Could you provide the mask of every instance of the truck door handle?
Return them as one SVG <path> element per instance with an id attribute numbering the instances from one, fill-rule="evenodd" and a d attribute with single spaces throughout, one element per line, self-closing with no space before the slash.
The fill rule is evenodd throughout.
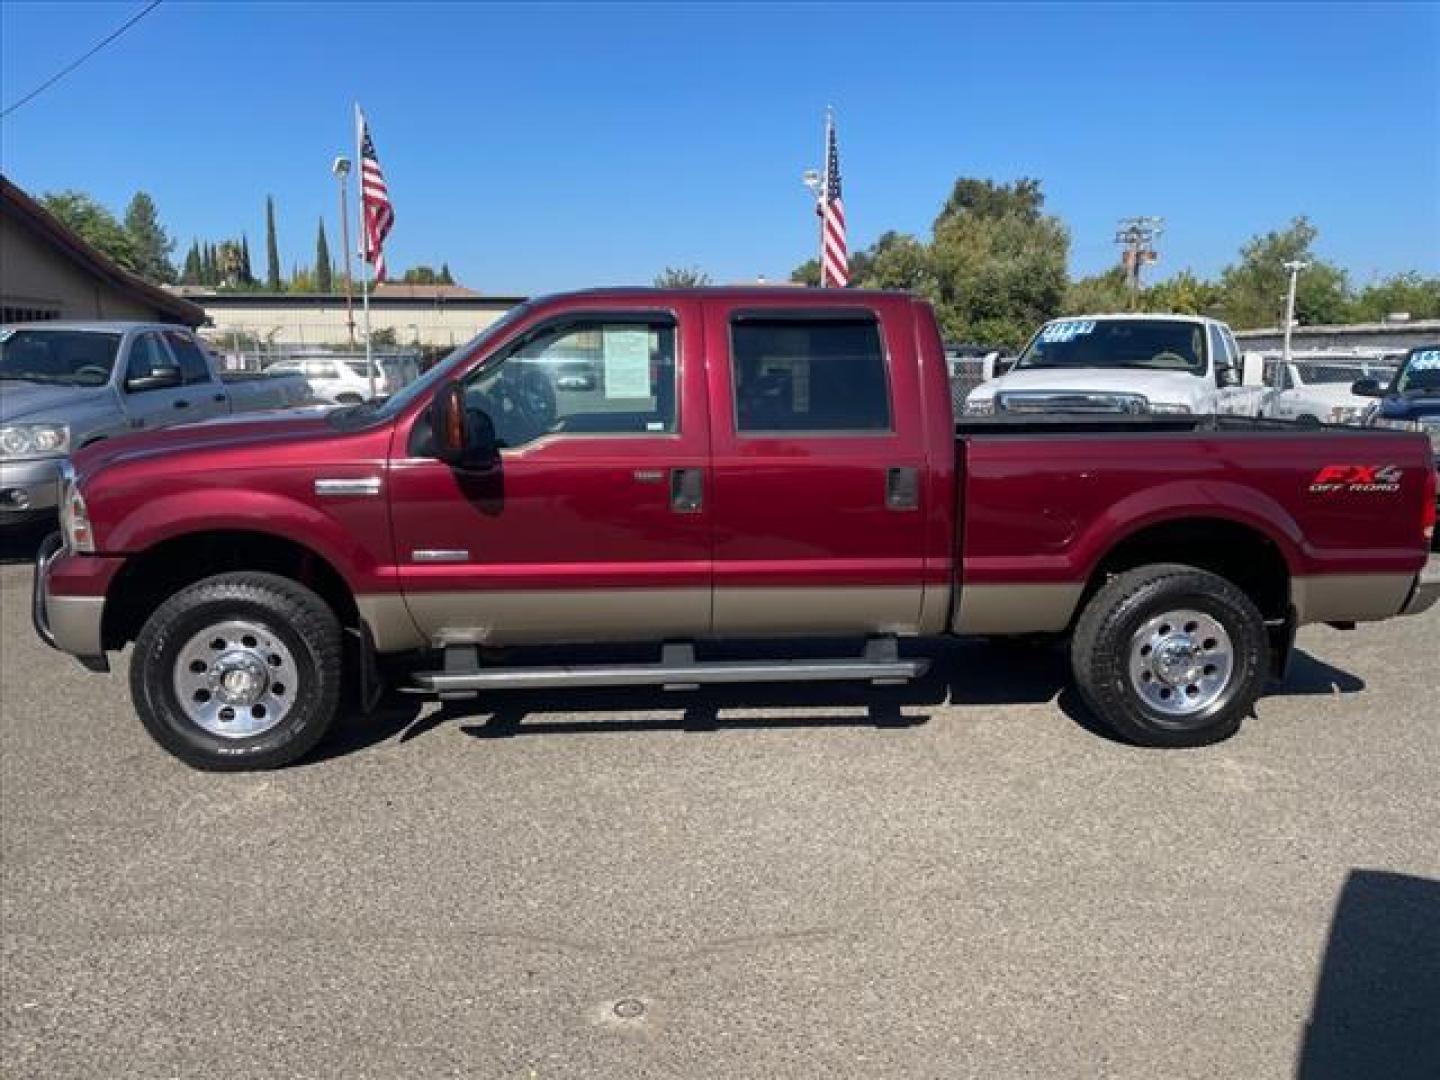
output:
<path id="1" fill-rule="evenodd" d="M 189 404 L 188 400 L 182 400 L 174 401 L 174 408 L 188 408 Z"/>
<path id="2" fill-rule="evenodd" d="M 670 473 L 670 500 L 672 510 L 678 513 L 695 513 L 703 510 L 703 470 L 699 468 L 673 468 Z"/>
<path id="3" fill-rule="evenodd" d="M 226 396 L 223 392 L 214 394 L 213 400 L 218 403 L 222 403 L 226 401 Z"/>
<path id="4" fill-rule="evenodd" d="M 919 498 L 919 482 L 918 469 L 914 467 L 889 467 L 886 473 L 885 502 L 888 510 L 913 510 L 918 508 Z"/>

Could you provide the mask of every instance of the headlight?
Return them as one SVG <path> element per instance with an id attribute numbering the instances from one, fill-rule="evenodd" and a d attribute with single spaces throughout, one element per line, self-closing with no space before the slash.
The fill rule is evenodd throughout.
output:
<path id="1" fill-rule="evenodd" d="M 1381 416 L 1375 416 L 1371 422 L 1373 427 L 1415 432 L 1420 432 L 1424 430 L 1423 425 L 1417 420 L 1388 418 Z"/>
<path id="2" fill-rule="evenodd" d="M 1183 404 L 1152 402 L 1150 406 L 1150 413 L 1157 415 L 1190 415 L 1192 411 L 1189 406 Z"/>
<path id="3" fill-rule="evenodd" d="M 971 399 L 965 403 L 965 416 L 989 416 L 995 414 L 995 404 L 993 398 Z"/>
<path id="4" fill-rule="evenodd" d="M 73 552 L 90 553 L 95 552 L 95 542 L 85 502 L 76 482 L 74 472 L 66 462 L 62 479 L 59 510 L 59 522 L 68 548 Z"/>
<path id="5" fill-rule="evenodd" d="M 69 452 L 69 430 L 66 424 L 41 424 L 9 424 L 0 429 L 0 458 L 11 459 L 24 459 L 63 456 Z"/>

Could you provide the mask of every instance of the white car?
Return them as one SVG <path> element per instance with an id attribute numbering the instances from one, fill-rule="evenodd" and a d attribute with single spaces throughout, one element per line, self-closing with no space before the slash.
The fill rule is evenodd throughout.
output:
<path id="1" fill-rule="evenodd" d="M 1256 416 L 1265 392 L 1261 385 L 1245 386 L 1245 360 L 1228 325 L 1213 319 L 1182 314 L 1095 314 L 1049 321 L 1034 335 L 1008 372 L 973 389 L 966 400 L 965 415 L 982 416 L 1003 413 L 1112 413 L 1138 415 L 1234 414 Z"/>
<path id="2" fill-rule="evenodd" d="M 366 372 L 366 361 L 362 358 L 319 356 L 308 356 L 276 361 L 265 368 L 266 375 L 303 374 L 317 399 L 336 404 L 357 404 L 371 397 L 370 382 Z M 383 396 L 390 393 L 386 376 L 379 365 L 371 362 L 376 396 Z"/>
<path id="3" fill-rule="evenodd" d="M 1305 424 L 1333 423 L 1358 425 L 1373 407 L 1373 400 L 1352 393 L 1352 385 L 1360 379 L 1373 378 L 1387 383 L 1394 373 L 1396 365 L 1363 358 L 1300 355 L 1293 357 L 1289 364 L 1277 360 L 1266 363 L 1265 384 L 1270 389 L 1260 413 L 1265 417 L 1290 420 Z"/>

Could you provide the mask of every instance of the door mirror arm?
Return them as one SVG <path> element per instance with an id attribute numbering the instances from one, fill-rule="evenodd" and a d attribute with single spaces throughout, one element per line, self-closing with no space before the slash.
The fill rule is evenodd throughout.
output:
<path id="1" fill-rule="evenodd" d="M 183 382 L 182 370 L 173 364 L 153 367 L 148 374 L 135 376 L 126 379 L 124 386 L 127 392 L 141 392 L 162 389 L 169 389 L 181 386 Z"/>

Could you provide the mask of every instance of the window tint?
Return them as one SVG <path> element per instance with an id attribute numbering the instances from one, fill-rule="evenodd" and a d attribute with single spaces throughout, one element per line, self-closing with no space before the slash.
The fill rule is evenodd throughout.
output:
<path id="1" fill-rule="evenodd" d="M 181 369 L 185 384 L 202 383 L 212 381 L 209 365 L 202 351 L 194 341 L 183 333 L 172 331 L 166 333 L 165 337 Z"/>
<path id="2" fill-rule="evenodd" d="M 732 376 L 737 431 L 854 432 L 891 430 L 891 418 L 885 364 L 878 323 L 869 318 L 819 318 L 811 319 L 741 319 L 732 324 Z"/>
<path id="3" fill-rule="evenodd" d="M 151 375 L 159 367 L 174 366 L 174 360 L 164 348 L 157 334 L 145 333 L 136 337 L 132 342 L 126 372 L 127 380 Z"/>
<path id="4" fill-rule="evenodd" d="M 466 406 L 489 415 L 501 447 L 519 447 L 546 435 L 656 435 L 676 432 L 676 365 L 674 325 L 667 320 L 630 321 L 608 319 L 576 321 L 541 328 L 518 341 L 498 363 L 488 363 L 467 381 Z"/>

